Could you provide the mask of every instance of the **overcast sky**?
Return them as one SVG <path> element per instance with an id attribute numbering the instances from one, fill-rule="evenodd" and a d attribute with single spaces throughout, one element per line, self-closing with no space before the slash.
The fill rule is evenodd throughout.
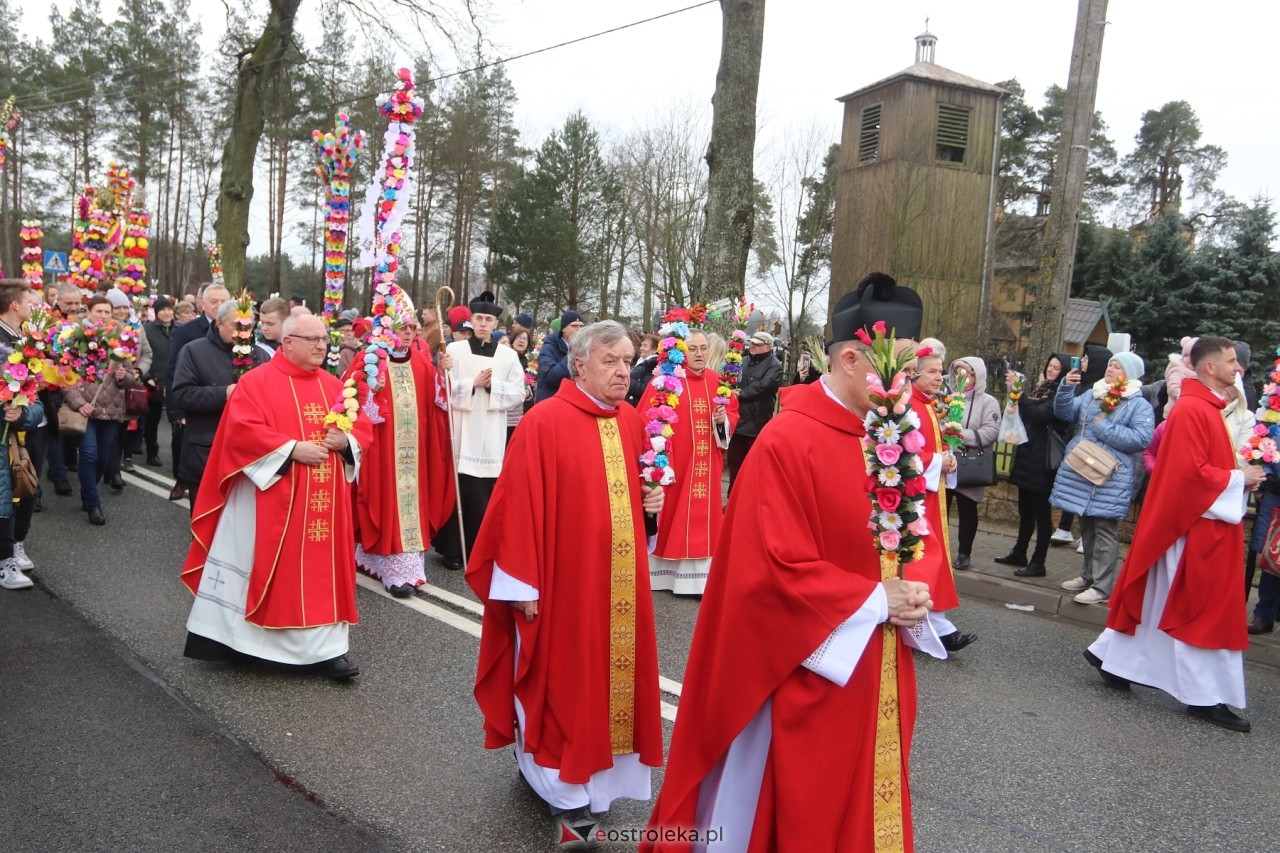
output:
<path id="1" fill-rule="evenodd" d="M 842 114 L 834 99 L 912 64 L 916 37 L 926 25 L 938 37 L 937 64 L 991 83 L 1016 76 L 1036 106 L 1048 84 L 1066 84 L 1077 6 L 1072 0 L 952 0 L 942 3 L 913 0 L 879 3 L 826 0 L 773 0 L 767 8 L 759 107 L 761 138 L 772 139 L 794 127 L 820 123 L 836 140 Z M 1251 35 L 1280 32 L 1280 3 L 1222 0 L 1193 15 L 1191 5 L 1157 0 L 1119 0 L 1109 5 L 1097 104 L 1122 155 L 1130 150 L 1144 111 L 1178 99 L 1188 101 L 1201 119 L 1204 140 L 1229 152 L 1219 186 L 1244 201 L 1280 185 L 1275 145 L 1280 118 L 1265 93 L 1276 76 L 1273 47 Z M 521 101 L 516 113 L 524 134 L 536 141 L 578 107 L 601 124 L 625 132 L 674 101 L 710 102 L 721 41 L 719 6 L 713 3 L 665 19 L 509 64 L 509 72 Z M 508 3 L 492 38 L 511 55 L 683 6 L 679 0 L 529 0 Z"/>
<path id="2" fill-rule="evenodd" d="M 837 97 L 905 68 L 914 61 L 914 38 L 926 25 L 938 37 L 937 63 L 989 83 L 1016 76 L 1036 106 L 1048 84 L 1066 84 L 1077 4 L 1074 0 L 898 0 L 882 3 L 823 0 L 774 0 L 768 5 L 759 104 L 761 145 L 772 145 L 799 128 L 819 127 L 835 142 L 842 117 Z M 1280 114 L 1268 101 L 1275 73 L 1268 33 L 1280 32 L 1280 4 L 1258 0 L 1221 0 L 1194 11 L 1190 3 L 1153 0 L 1119 0 L 1110 4 L 1097 103 L 1122 156 L 1130 149 L 1143 112 L 1175 99 L 1187 100 L 1201 118 L 1203 141 L 1224 147 L 1229 157 L 1218 184 L 1226 193 L 1246 201 L 1279 185 L 1276 152 Z M 520 99 L 515 115 L 526 145 L 535 146 L 573 110 L 582 109 L 607 136 L 626 134 L 682 103 L 709 104 L 719 55 L 721 11 L 712 3 L 662 19 L 508 64 L 508 73 Z M 697 0 L 493 0 L 489 37 L 498 56 L 512 56 L 691 5 Z M 212 50 L 221 27 L 221 6 L 213 0 L 193 0 L 203 19 L 207 49 Z M 47 2 L 19 0 L 29 26 L 47 39 Z M 299 26 L 305 42 L 316 42 L 318 1 L 303 0 Z M 105 14 L 112 15 L 118 2 L 103 0 Z M 392 0 L 368 0 L 390 9 Z"/>

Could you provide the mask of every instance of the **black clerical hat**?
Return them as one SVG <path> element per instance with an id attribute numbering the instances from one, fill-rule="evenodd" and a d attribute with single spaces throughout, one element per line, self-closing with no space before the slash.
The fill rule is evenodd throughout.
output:
<path id="1" fill-rule="evenodd" d="M 899 338 L 919 339 L 923 318 L 923 306 L 919 295 L 909 288 L 898 286 L 892 277 L 882 272 L 872 272 L 862 279 L 855 290 L 848 293 L 837 302 L 832 313 L 832 343 L 855 339 L 857 330 L 864 329 L 869 333 L 875 322 L 882 321 Z"/>
<path id="2" fill-rule="evenodd" d="M 496 304 L 496 296 L 491 292 L 486 290 L 478 296 L 470 301 L 469 306 L 472 314 L 485 314 L 497 317 L 501 317 L 503 311 L 502 307 Z"/>

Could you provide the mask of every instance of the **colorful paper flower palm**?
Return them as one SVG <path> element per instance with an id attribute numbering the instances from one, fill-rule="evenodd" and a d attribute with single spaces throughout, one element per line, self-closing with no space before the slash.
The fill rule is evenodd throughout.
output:
<path id="1" fill-rule="evenodd" d="M 863 447 L 866 472 L 865 489 L 871 501 L 872 513 L 868 523 L 877 550 L 882 558 L 896 563 L 900 574 L 903 566 L 923 557 L 924 539 L 929 530 L 924 511 L 925 479 L 919 452 L 926 446 L 919 418 L 909 403 L 911 384 L 905 369 L 915 358 L 930 354 L 929 348 L 898 351 L 896 336 L 880 321 L 873 326 L 874 337 L 859 329 L 857 333 L 862 342 L 871 347 L 870 360 L 873 370 L 866 375 L 871 406 L 864 419 L 865 433 Z"/>
<path id="2" fill-rule="evenodd" d="M 43 289 L 43 260 L 42 241 L 43 237 L 42 224 L 39 220 L 23 220 L 20 227 L 21 258 L 23 277 L 33 290 L 39 291 Z"/>
<path id="3" fill-rule="evenodd" d="M 675 483 L 676 476 L 667 448 L 669 440 L 674 434 L 674 424 L 678 422 L 677 408 L 683 389 L 684 366 L 687 362 L 687 339 L 692 315 L 688 309 L 674 308 L 666 314 L 659 329 L 660 341 L 658 362 L 655 375 L 650 384 L 652 389 L 645 414 L 650 447 L 641 457 L 643 467 L 641 477 L 643 483 L 651 489 Z"/>
<path id="4" fill-rule="evenodd" d="M 342 306 L 347 265 L 346 261 L 350 212 L 350 171 L 364 144 L 364 134 L 358 130 L 352 132 L 349 127 L 349 115 L 341 111 L 335 117 L 333 131 L 312 130 L 312 136 L 320 162 L 317 172 L 326 189 L 325 266 L 325 283 L 323 320 L 330 325 Z"/>

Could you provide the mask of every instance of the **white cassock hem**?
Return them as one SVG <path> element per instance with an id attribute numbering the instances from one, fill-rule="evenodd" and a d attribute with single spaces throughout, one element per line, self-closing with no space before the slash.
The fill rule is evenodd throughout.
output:
<path id="1" fill-rule="evenodd" d="M 217 525 L 186 627 L 189 632 L 217 642 L 252 657 L 284 664 L 306 665 L 329 661 L 349 651 L 349 624 L 345 622 L 309 628 L 269 629 L 245 621 L 245 611 L 255 546 L 257 488 L 266 488 L 280 478 L 276 474 L 292 450 L 292 441 L 245 469 L 245 477 L 236 477 Z"/>
<path id="2" fill-rule="evenodd" d="M 703 595 L 712 561 L 711 557 L 696 559 L 667 559 L 649 553 L 649 568 L 650 586 L 652 590 L 668 590 L 678 595 Z"/>
<path id="3" fill-rule="evenodd" d="M 732 742 L 725 754 L 712 768 L 700 786 L 695 822 L 703 837 L 707 828 L 723 829 L 722 835 L 715 844 L 695 843 L 692 849 L 697 853 L 727 853 L 747 850 L 755 818 L 763 775 L 772 741 L 771 698 L 767 698 L 761 707 Z M 888 602 L 883 586 L 878 585 L 864 603 L 847 619 L 802 663 L 803 667 L 841 687 L 846 686 L 875 630 L 888 619 Z"/>
<path id="4" fill-rule="evenodd" d="M 959 630 L 946 615 L 948 611 L 929 611 L 927 615 L 927 619 L 937 636 L 942 637 L 955 633 Z"/>
<path id="5" fill-rule="evenodd" d="M 1224 649 L 1206 649 L 1190 645 L 1174 638 L 1158 628 L 1172 583 L 1185 546 L 1185 537 L 1181 537 L 1160 559 L 1148 574 L 1141 619 L 1133 636 L 1107 628 L 1088 649 L 1102 660 L 1105 671 L 1137 683 L 1159 689 L 1188 705 L 1205 706 L 1223 703 L 1239 708 L 1246 708 L 1242 652 Z"/>
<path id="6" fill-rule="evenodd" d="M 524 750 L 525 712 L 519 699 L 515 698 L 517 723 L 515 752 L 520 772 L 531 787 L 552 809 L 567 811 L 587 806 L 593 814 L 608 811 L 615 799 L 624 798 L 646 801 L 652 798 L 651 779 L 651 768 L 640 763 L 638 753 L 613 755 L 613 767 L 594 772 L 586 783 L 568 783 L 561 780 L 558 768 L 547 768 L 536 763 L 532 755 Z M 520 638 L 517 631 L 515 657 L 518 665 L 520 645 Z"/>

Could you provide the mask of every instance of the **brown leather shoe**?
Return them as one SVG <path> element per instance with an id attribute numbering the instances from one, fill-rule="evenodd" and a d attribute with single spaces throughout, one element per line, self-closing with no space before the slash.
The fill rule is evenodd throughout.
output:
<path id="1" fill-rule="evenodd" d="M 186 496 L 187 487 L 181 483 L 176 483 L 170 492 L 167 500 L 174 501 L 180 500 Z"/>
<path id="2" fill-rule="evenodd" d="M 1249 635 L 1258 635 L 1269 634 L 1274 631 L 1275 623 L 1271 620 L 1264 620 L 1254 615 L 1249 624 L 1247 630 Z"/>

